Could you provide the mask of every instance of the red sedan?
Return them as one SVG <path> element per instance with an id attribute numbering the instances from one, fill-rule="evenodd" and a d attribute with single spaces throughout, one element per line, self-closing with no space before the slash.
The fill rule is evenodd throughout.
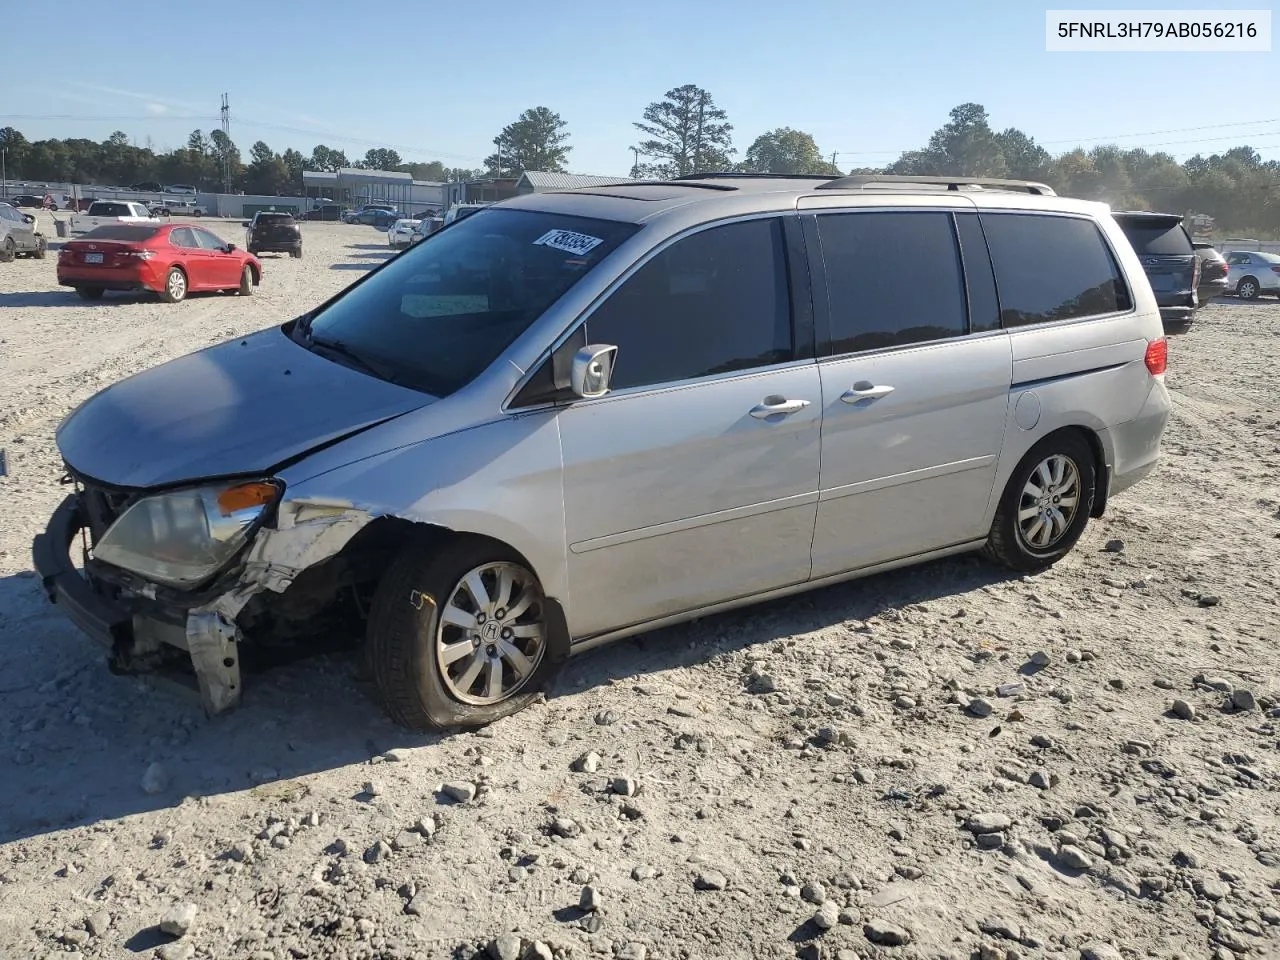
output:
<path id="1" fill-rule="evenodd" d="M 62 245 L 56 270 L 59 284 L 73 287 L 83 299 L 98 300 L 105 290 L 152 290 L 169 302 L 179 302 L 192 292 L 229 289 L 247 297 L 261 281 L 262 267 L 260 260 L 200 227 L 188 225 L 106 224 Z"/>

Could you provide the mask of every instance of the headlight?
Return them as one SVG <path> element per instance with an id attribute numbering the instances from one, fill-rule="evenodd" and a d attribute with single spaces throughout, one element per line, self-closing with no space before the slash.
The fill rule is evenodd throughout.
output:
<path id="1" fill-rule="evenodd" d="M 278 498 L 282 487 L 270 480 L 187 489 L 141 499 L 117 519 L 94 549 L 96 558 L 152 579 L 176 585 L 190 585 L 211 576 L 246 542 L 250 529 L 266 508 Z"/>

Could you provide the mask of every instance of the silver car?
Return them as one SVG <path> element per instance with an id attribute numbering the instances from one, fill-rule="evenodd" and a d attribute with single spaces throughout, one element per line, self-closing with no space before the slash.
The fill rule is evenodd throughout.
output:
<path id="1" fill-rule="evenodd" d="M 20 255 L 27 255 L 43 259 L 47 251 L 47 241 L 43 233 L 39 230 L 36 216 L 4 202 L 0 202 L 0 262 L 10 262 Z"/>
<path id="2" fill-rule="evenodd" d="M 977 550 L 1018 572 L 1042 571 L 1065 555 L 1111 500 L 1155 468 L 1170 405 L 1164 382 L 1166 350 L 1157 303 L 1134 252 L 1104 205 L 1058 198 L 1040 184 L 861 177 L 801 179 L 727 176 L 630 183 L 516 197 L 432 235 L 300 318 L 175 360 L 106 388 L 67 417 L 56 437 L 74 487 L 33 547 L 46 592 L 85 631 L 109 645 L 116 671 L 146 671 L 176 657 L 194 667 L 208 711 L 226 710 L 240 698 L 242 648 L 329 631 L 362 631 L 381 697 L 397 722 L 422 729 L 483 725 L 528 704 L 568 654 L 663 625 L 950 554 Z M 67 553 L 83 531 L 89 545 L 80 572 Z"/>
<path id="3" fill-rule="evenodd" d="M 1280 295 L 1280 255 L 1262 252 L 1236 250 L 1225 253 L 1228 266 L 1227 289 L 1241 299 L 1248 300 L 1255 299 L 1265 293 Z"/>

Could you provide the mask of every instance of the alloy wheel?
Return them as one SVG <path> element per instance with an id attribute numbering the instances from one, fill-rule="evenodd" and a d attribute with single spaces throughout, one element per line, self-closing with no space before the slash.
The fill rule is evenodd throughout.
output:
<path id="1" fill-rule="evenodd" d="M 480 565 L 463 576 L 439 612 L 435 649 L 442 680 L 449 695 L 462 702 L 474 705 L 493 705 L 516 694 L 533 676 L 545 655 L 547 630 L 542 590 L 535 576 L 521 565 L 503 561 Z"/>
<path id="2" fill-rule="evenodd" d="M 1072 459 L 1062 454 L 1054 454 L 1041 461 L 1032 471 L 1024 485 L 1019 505 L 1018 518 L 1018 533 L 1026 546 L 1033 550 L 1042 551 L 1049 549 L 1064 537 L 1076 516 L 1080 504 L 1081 486 L 1079 469 Z"/>

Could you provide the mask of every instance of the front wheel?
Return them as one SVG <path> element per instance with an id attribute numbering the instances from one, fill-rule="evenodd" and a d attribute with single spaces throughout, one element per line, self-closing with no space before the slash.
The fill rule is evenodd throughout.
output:
<path id="1" fill-rule="evenodd" d="M 45 259 L 47 252 L 47 241 L 43 236 L 37 237 L 37 246 L 31 255 L 36 259 Z"/>
<path id="2" fill-rule="evenodd" d="M 553 669 L 548 649 L 548 611 L 541 584 L 522 559 L 498 545 L 482 539 L 464 539 L 445 544 L 410 543 L 385 572 L 374 598 L 367 628 L 367 655 L 383 703 L 394 721 L 417 731 L 483 726 L 520 710 L 534 701 Z"/>
<path id="3" fill-rule="evenodd" d="M 1246 300 L 1252 300 L 1257 298 L 1260 293 L 1260 286 L 1255 277 L 1245 277 L 1238 282 L 1236 290 L 1236 295 L 1239 299 Z"/>
<path id="4" fill-rule="evenodd" d="M 1019 463 L 1011 476 L 999 503 L 983 552 L 990 558 L 1020 572 L 1036 572 L 1047 568 L 1067 554 L 1082 535 L 1093 506 L 1096 476 L 1093 449 L 1079 433 L 1069 432 L 1049 436 L 1035 445 Z"/>
<path id="5" fill-rule="evenodd" d="M 166 302 L 175 303 L 182 301 L 188 293 L 188 284 L 186 274 L 178 267 L 172 267 L 167 274 L 161 296 Z"/>

